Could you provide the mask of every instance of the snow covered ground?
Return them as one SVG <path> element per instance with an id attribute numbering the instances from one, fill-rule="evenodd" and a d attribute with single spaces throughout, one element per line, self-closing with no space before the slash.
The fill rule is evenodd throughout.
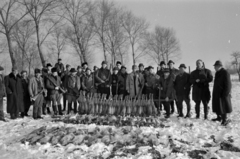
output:
<path id="1" fill-rule="evenodd" d="M 159 151 L 162 157 L 168 159 L 186 159 L 191 158 L 187 152 L 194 150 L 203 150 L 207 152 L 202 158 L 208 159 L 212 158 L 231 159 L 240 159 L 240 152 L 225 151 L 221 149 L 220 144 L 224 141 L 229 141 L 236 147 L 240 148 L 240 82 L 234 82 L 233 85 L 232 96 L 233 112 L 230 116 L 232 122 L 226 127 L 221 126 L 219 122 L 214 123 L 209 120 L 203 120 L 203 107 L 201 110 L 201 119 L 195 119 L 194 104 L 192 101 L 192 119 L 177 118 L 175 113 L 169 120 L 163 123 L 168 127 L 160 128 L 145 127 L 137 128 L 131 128 L 132 133 L 138 132 L 142 135 L 149 136 L 149 134 L 159 134 L 156 139 L 159 143 L 154 146 L 155 150 Z M 9 122 L 0 122 L 0 159 L 44 159 L 51 158 L 49 159 L 95 158 L 107 158 L 111 152 L 114 146 L 113 144 L 106 145 L 100 141 L 91 145 L 82 144 L 77 146 L 72 144 L 66 146 L 45 144 L 45 145 L 36 144 L 36 145 L 23 144 L 19 141 L 34 130 L 43 126 L 47 126 L 49 128 L 57 126 L 70 127 L 75 127 L 79 129 L 87 129 L 90 131 L 98 127 L 105 130 L 108 126 L 84 125 L 65 124 L 61 122 L 57 123 L 51 122 L 50 116 L 45 116 L 43 120 L 33 120 L 31 117 L 22 119 L 12 120 L 8 119 Z M 134 155 L 129 154 L 129 155 L 121 158 L 144 158 L 142 159 L 152 158 L 151 154 L 147 150 L 151 147 L 143 146 L 138 148 L 138 152 Z M 176 146 L 181 148 L 181 153 L 174 153 L 169 142 L 169 138 L 171 138 Z M 131 140 L 131 137 L 124 135 L 117 139 L 120 140 Z M 209 119 L 215 118 L 215 114 L 210 111 Z M 116 134 L 119 128 L 111 127 Z M 137 145 L 128 145 L 133 147 Z"/>

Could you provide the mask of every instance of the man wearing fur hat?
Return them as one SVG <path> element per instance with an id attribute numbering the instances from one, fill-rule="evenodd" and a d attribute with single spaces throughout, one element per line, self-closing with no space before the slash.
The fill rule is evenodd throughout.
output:
<path id="1" fill-rule="evenodd" d="M 30 79 L 28 88 L 30 96 L 33 102 L 33 118 L 36 119 L 42 119 L 41 114 L 42 116 L 42 108 L 44 100 L 44 94 L 46 97 L 47 93 L 47 89 L 46 91 L 44 84 L 42 76 L 41 78 L 41 73 L 40 69 L 35 69 L 35 76 Z"/>
<path id="2" fill-rule="evenodd" d="M 59 91 L 61 84 L 61 80 L 59 76 L 58 75 L 57 68 L 52 68 L 52 75 L 49 76 L 46 83 L 46 87 L 48 91 L 48 96 L 52 103 L 52 107 L 55 115 L 57 115 L 59 112 L 59 115 L 62 115 L 62 111 L 61 102 L 60 103 L 62 95 L 61 94 L 60 89 Z"/>

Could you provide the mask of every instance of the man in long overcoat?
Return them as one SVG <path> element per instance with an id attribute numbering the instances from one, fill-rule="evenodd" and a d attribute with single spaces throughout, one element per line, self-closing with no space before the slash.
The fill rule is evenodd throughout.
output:
<path id="1" fill-rule="evenodd" d="M 27 70 L 26 72 L 25 70 L 21 72 L 22 85 L 23 89 L 23 102 L 25 109 L 25 111 L 21 113 L 21 115 L 22 117 L 27 116 L 28 116 L 28 112 L 30 108 L 31 104 L 30 96 L 28 87 L 29 83 L 29 78 L 27 76 Z"/>
<path id="2" fill-rule="evenodd" d="M 200 106 L 201 102 L 203 103 L 204 107 L 204 118 L 207 119 L 208 117 L 208 104 L 210 100 L 211 97 L 209 87 L 209 83 L 212 82 L 213 78 L 212 74 L 210 70 L 205 68 L 204 64 L 202 60 L 197 60 L 196 65 L 197 65 L 197 69 L 192 72 L 190 76 L 190 81 L 193 85 L 192 96 L 192 98 L 196 104 L 195 111 L 196 109 L 196 118 L 200 118 Z"/>
<path id="3" fill-rule="evenodd" d="M 14 67 L 9 75 L 5 77 L 5 84 L 7 96 L 7 113 L 10 113 L 11 119 L 15 119 L 19 117 L 19 112 L 24 112 L 25 110 L 23 102 L 23 94 L 22 81 L 20 76 L 16 67 Z"/>
<path id="4" fill-rule="evenodd" d="M 224 69 L 221 61 L 216 61 L 216 64 L 215 62 L 214 67 L 216 71 L 214 83 L 212 98 L 212 108 L 213 112 L 217 114 L 217 118 L 212 120 L 215 121 L 222 121 L 221 125 L 227 125 L 229 121 L 228 119 L 227 121 L 227 113 L 231 113 L 232 112 L 231 97 L 231 90 L 232 86 L 230 76 L 230 74 Z"/>
<path id="5" fill-rule="evenodd" d="M 127 76 L 126 85 L 126 89 L 128 93 L 132 98 L 139 97 L 141 96 L 144 85 L 145 81 L 144 83 L 144 78 L 142 74 L 143 73 L 137 73 L 137 67 L 138 66 L 134 65 L 132 67 L 132 72 Z"/>

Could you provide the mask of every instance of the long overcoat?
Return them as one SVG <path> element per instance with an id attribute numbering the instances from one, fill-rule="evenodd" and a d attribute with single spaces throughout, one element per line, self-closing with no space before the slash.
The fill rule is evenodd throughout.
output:
<path id="1" fill-rule="evenodd" d="M 144 83 L 144 78 L 142 74 L 140 73 L 136 73 L 136 77 L 134 82 L 134 74 L 133 72 L 131 73 L 127 76 L 126 85 L 126 90 L 130 93 L 128 94 L 132 97 L 138 96 L 139 97 L 141 96 L 143 87 L 145 82 Z M 136 93 L 135 91 L 136 89 Z"/>
<path id="2" fill-rule="evenodd" d="M 7 96 L 7 113 L 14 114 L 18 115 L 19 112 L 23 112 L 25 111 L 23 101 L 23 90 L 21 77 L 19 75 L 15 76 L 14 77 L 13 73 L 10 73 L 9 75 L 5 77 L 5 84 Z"/>
<path id="3" fill-rule="evenodd" d="M 223 68 L 222 69 L 216 72 L 215 77 L 213 90 L 212 99 L 212 111 L 218 114 L 223 114 L 230 113 L 232 112 L 231 95 L 231 90 L 232 86 L 230 78 L 230 74 Z"/>

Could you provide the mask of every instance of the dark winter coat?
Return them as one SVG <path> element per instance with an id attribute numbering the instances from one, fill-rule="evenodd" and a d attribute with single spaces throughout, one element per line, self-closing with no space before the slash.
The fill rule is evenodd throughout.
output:
<path id="1" fill-rule="evenodd" d="M 59 76 L 54 77 L 52 74 L 51 77 L 50 75 L 46 81 L 46 88 L 48 92 L 48 96 L 56 94 L 56 92 L 59 92 L 59 90 L 57 90 L 54 88 L 58 86 L 59 88 L 61 85 L 61 80 Z"/>
<path id="2" fill-rule="evenodd" d="M 213 78 L 211 71 L 207 69 L 203 68 L 201 69 L 197 69 L 192 72 L 190 76 L 190 81 L 192 85 L 193 83 L 192 98 L 195 102 L 196 101 L 204 100 L 208 102 L 209 102 L 211 97 L 209 87 L 209 83 L 212 82 Z M 197 83 L 196 80 L 198 79 L 201 81 Z"/>
<path id="3" fill-rule="evenodd" d="M 187 73 L 185 72 L 182 74 L 178 74 L 175 79 L 174 86 L 177 98 L 178 97 L 189 97 L 191 88 L 190 77 L 191 76 Z"/>
<path id="4" fill-rule="evenodd" d="M 29 79 L 27 78 L 28 79 L 23 79 L 22 77 L 22 81 L 23 93 L 23 98 L 24 106 L 30 106 L 31 104 L 29 90 L 28 88 L 29 84 Z"/>
<path id="5" fill-rule="evenodd" d="M 170 75 L 173 77 L 174 81 L 176 77 L 179 73 L 179 70 L 175 68 L 171 68 L 173 69 L 169 69 L 170 71 Z"/>
<path id="6" fill-rule="evenodd" d="M 127 94 L 126 87 L 126 82 L 128 74 L 127 73 L 123 74 L 124 73 L 119 73 L 118 78 L 118 94 L 121 94 L 126 95 Z"/>
<path id="7" fill-rule="evenodd" d="M 169 76 L 169 77 L 165 79 L 166 78 L 161 78 L 160 81 L 161 95 L 161 99 L 165 99 L 167 97 L 170 99 L 175 99 L 174 83 L 174 77 L 170 75 Z"/>
<path id="8" fill-rule="evenodd" d="M 64 71 L 64 65 L 61 63 L 57 63 L 55 64 L 55 68 L 56 68 L 58 73 L 61 75 Z"/>
<path id="9" fill-rule="evenodd" d="M 159 78 L 163 78 L 164 76 L 164 69 L 161 69 L 157 71 L 157 75 L 161 77 Z"/>
<path id="10" fill-rule="evenodd" d="M 95 89 L 94 88 L 94 75 L 92 74 L 90 75 L 85 75 L 82 79 L 82 86 L 83 90 L 88 91 L 86 92 L 94 93 Z"/>
<path id="11" fill-rule="evenodd" d="M 100 86 L 105 87 L 107 85 L 111 84 L 111 73 L 109 69 L 105 69 L 101 68 L 97 71 L 96 76 L 96 82 L 99 83 L 100 85 L 98 86 L 102 87 Z M 104 84 L 100 84 L 101 83 L 101 79 L 102 80 L 106 82 Z"/>
<path id="12" fill-rule="evenodd" d="M 232 86 L 231 82 L 230 75 L 223 67 L 222 69 L 216 72 L 215 77 L 213 90 L 212 99 L 212 111 L 218 114 L 223 114 L 230 113 L 232 112 L 231 95 L 231 90 Z"/>
<path id="13" fill-rule="evenodd" d="M 5 77 L 5 84 L 7 96 L 7 113 L 14 114 L 18 115 L 19 112 L 24 112 L 25 110 L 23 102 L 23 90 L 21 77 L 19 75 L 15 76 L 13 75 L 15 74 L 11 73 L 9 75 Z"/>

